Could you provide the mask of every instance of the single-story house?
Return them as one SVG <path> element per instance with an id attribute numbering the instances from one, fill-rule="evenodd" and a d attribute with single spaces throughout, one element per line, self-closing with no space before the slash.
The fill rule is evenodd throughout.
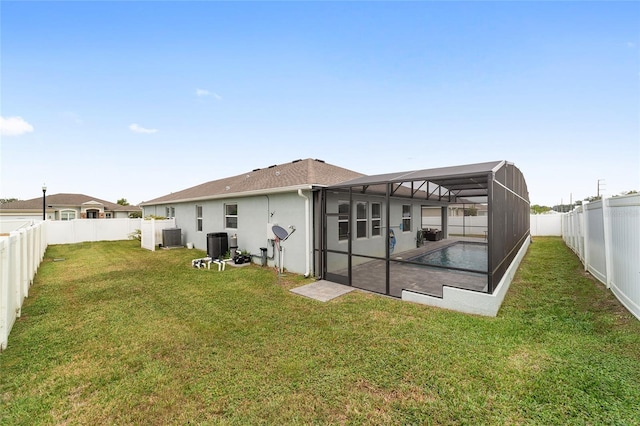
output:
<path id="1" fill-rule="evenodd" d="M 493 315 L 499 307 L 514 268 L 529 244 L 529 198 L 524 176 L 512 163 L 501 161 L 369 176 L 313 159 L 305 159 L 254 170 L 240 175 L 209 182 L 142 203 L 143 216 L 173 217 L 184 244 L 207 250 L 212 237 L 228 239 L 228 246 L 252 253 L 254 262 L 263 261 L 266 250 L 267 264 L 284 268 L 289 271 L 341 283 L 375 292 L 455 309 L 462 303 L 474 307 L 465 311 Z M 425 252 L 443 249 L 458 243 L 479 249 L 481 263 L 472 265 L 426 264 L 422 259 Z M 484 231 L 478 235 L 458 234 L 451 231 L 453 222 L 466 216 L 456 217 L 455 213 L 471 207 L 483 212 Z M 425 210 L 440 213 L 437 228 L 424 226 Z M 485 296 L 493 300 L 482 302 L 469 301 L 467 293 Z M 451 302 L 442 303 L 451 289 L 458 291 Z"/>
<path id="2" fill-rule="evenodd" d="M 47 220 L 99 219 L 122 218 L 127 218 L 134 214 L 141 214 L 141 207 L 129 205 L 125 206 L 82 194 L 61 193 L 49 195 L 32 199 L 11 202 L 0 205 L 0 219 L 5 220 L 42 220 L 44 207 Z"/>
<path id="3" fill-rule="evenodd" d="M 314 211 L 318 189 L 359 177 L 363 174 L 326 163 L 317 159 L 304 159 L 253 170 L 239 175 L 208 182 L 141 203 L 144 218 L 150 216 L 175 218 L 177 228 L 181 230 L 183 243 L 206 250 L 208 235 L 226 233 L 229 238 L 234 238 L 237 249 L 247 251 L 256 256 L 261 255 L 261 248 L 267 248 L 268 264 L 273 265 L 279 261 L 279 255 L 274 255 L 276 238 L 271 228 L 276 224 L 291 233 L 290 237 L 281 242 L 284 257 L 283 266 L 290 271 L 307 275 L 313 274 L 313 230 L 316 225 Z"/>

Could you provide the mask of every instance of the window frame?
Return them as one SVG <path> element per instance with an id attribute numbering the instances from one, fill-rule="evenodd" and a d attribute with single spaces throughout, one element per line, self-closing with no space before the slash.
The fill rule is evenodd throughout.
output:
<path id="1" fill-rule="evenodd" d="M 196 232 L 202 232 L 203 230 L 203 206 L 201 205 L 195 205 L 196 213 Z"/>
<path id="2" fill-rule="evenodd" d="M 338 200 L 338 225 L 337 229 L 338 233 L 338 242 L 343 242 L 349 240 L 350 231 L 349 214 L 350 210 L 350 206 L 349 201 Z M 346 232 L 341 233 L 341 229 L 346 225 Z M 346 206 L 346 212 L 341 210 L 341 205 L 342 207 Z"/>
<path id="3" fill-rule="evenodd" d="M 356 201 L 356 239 L 363 239 L 368 238 L 368 202 L 364 201 Z M 364 211 L 360 212 L 360 206 L 364 206 Z M 361 231 L 363 231 L 364 235 L 361 234 Z"/>
<path id="4" fill-rule="evenodd" d="M 371 237 L 380 237 L 382 234 L 381 220 L 382 204 L 378 202 L 372 202 L 370 212 L 371 210 Z M 378 209 L 377 216 L 374 212 L 374 206 L 377 206 L 377 211 Z M 375 226 L 377 222 L 377 227 Z"/>
<path id="5" fill-rule="evenodd" d="M 238 203 L 224 203 L 224 221 L 225 229 L 233 229 L 238 230 Z M 235 205 L 235 214 L 229 212 L 229 208 Z M 235 219 L 235 226 L 230 226 L 230 220 L 232 220 Z"/>
<path id="6" fill-rule="evenodd" d="M 77 211 L 72 209 L 66 209 L 60 211 L 60 220 L 63 221 L 75 220 L 77 217 Z M 73 218 L 69 218 L 68 215 L 68 213 L 73 213 Z"/>
<path id="7" fill-rule="evenodd" d="M 403 204 L 402 207 L 402 232 L 411 232 L 412 210 L 412 205 L 408 204 L 410 205 Z M 409 211 L 405 211 L 405 207 L 407 207 Z M 405 225 L 408 223 L 408 226 Z"/>

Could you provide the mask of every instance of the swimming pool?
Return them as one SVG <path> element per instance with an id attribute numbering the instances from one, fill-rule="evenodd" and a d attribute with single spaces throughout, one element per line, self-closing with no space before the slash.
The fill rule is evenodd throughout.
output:
<path id="1" fill-rule="evenodd" d="M 488 244 L 468 242 L 458 242 L 441 248 L 409 259 L 411 261 L 434 266 L 449 267 L 475 271 L 487 271 L 488 265 Z"/>

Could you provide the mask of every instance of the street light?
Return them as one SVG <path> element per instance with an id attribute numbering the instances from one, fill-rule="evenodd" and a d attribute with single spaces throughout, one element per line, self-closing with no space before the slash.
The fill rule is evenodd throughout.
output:
<path id="1" fill-rule="evenodd" d="M 46 184 L 43 184 L 42 188 L 43 196 L 43 202 L 42 206 L 43 210 L 43 221 L 47 220 L 46 219 L 46 191 L 47 189 Z"/>

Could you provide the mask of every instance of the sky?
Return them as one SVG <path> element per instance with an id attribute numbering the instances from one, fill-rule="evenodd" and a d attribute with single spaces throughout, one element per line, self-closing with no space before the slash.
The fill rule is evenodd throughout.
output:
<path id="1" fill-rule="evenodd" d="M 531 203 L 551 206 L 596 196 L 598 189 L 607 196 L 640 189 L 640 2 L 486 2 L 482 1 L 342 2 L 227 2 L 203 1 L 20 2 L 0 1 L 0 198 L 41 198 L 43 182 L 48 194 L 79 193 L 114 202 L 124 197 L 132 205 L 209 181 L 299 159 L 314 158 L 368 175 L 504 160 L 512 162 L 525 174 Z"/>

